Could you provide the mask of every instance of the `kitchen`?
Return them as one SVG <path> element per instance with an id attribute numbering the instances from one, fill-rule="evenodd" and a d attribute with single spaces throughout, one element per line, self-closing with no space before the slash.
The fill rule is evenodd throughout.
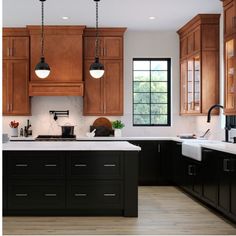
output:
<path id="1" fill-rule="evenodd" d="M 118 57 L 100 55 L 100 59 L 105 65 L 105 78 L 110 77 L 111 83 L 106 79 L 106 87 L 102 79 L 93 79 L 88 76 L 89 66 L 93 63 L 95 50 L 89 50 L 95 44 L 89 44 L 89 39 L 96 37 L 95 30 L 86 27 L 95 27 L 95 1 L 84 1 L 79 7 L 75 0 L 68 6 L 63 1 L 59 4 L 48 0 L 44 2 L 45 40 L 44 44 L 45 58 L 51 69 L 48 79 L 41 80 L 36 77 L 34 69 L 40 58 L 41 45 L 40 41 L 41 5 L 40 1 L 28 4 L 22 2 L 18 5 L 9 0 L 3 2 L 3 27 L 24 27 L 22 37 L 26 37 L 30 42 L 27 57 L 22 59 L 2 59 L 6 62 L 17 61 L 27 61 L 29 69 L 26 82 L 15 88 L 20 92 L 25 84 L 25 91 L 9 98 L 4 100 L 3 104 L 3 133 L 12 134 L 12 128 L 8 125 L 14 120 L 19 122 L 18 131 L 19 136 L 22 127 L 23 133 L 28 120 L 31 125 L 32 135 L 23 139 L 29 140 L 40 135 L 61 135 L 62 126 L 74 126 L 74 133 L 78 141 L 84 142 L 92 152 L 97 150 L 99 144 L 107 147 L 104 151 L 109 151 L 108 143 L 101 143 L 111 140 L 115 141 L 113 145 L 126 145 L 125 140 L 136 145 L 128 146 L 136 153 L 140 146 L 142 150 L 139 154 L 139 193 L 138 218 L 118 218 L 122 223 L 116 226 L 126 225 L 124 230 L 103 229 L 110 220 L 112 226 L 117 218 L 99 217 L 94 219 L 95 228 L 101 226 L 103 230 L 94 232 L 85 227 L 87 221 L 91 223 L 90 218 L 78 216 L 78 219 L 67 217 L 55 217 L 58 229 L 53 226 L 39 229 L 36 233 L 45 232 L 55 234 L 70 234 L 62 230 L 59 224 L 65 222 L 75 229 L 71 234 L 126 234 L 194 234 L 218 234 L 215 232 L 235 234 L 235 227 L 232 217 L 218 209 L 211 216 L 207 215 L 211 220 L 208 225 L 204 225 L 204 220 L 199 220 L 205 213 L 196 216 L 200 226 L 196 228 L 197 221 L 191 213 L 199 203 L 186 196 L 179 188 L 175 189 L 169 179 L 176 173 L 167 166 L 174 162 L 170 149 L 181 155 L 180 143 L 184 141 L 175 136 L 194 134 L 198 137 L 203 135 L 206 130 L 211 129 L 206 135 L 210 140 L 225 140 L 225 116 L 221 110 L 215 109 L 211 111 L 217 116 L 211 116 L 211 122 L 207 124 L 207 112 L 213 104 L 225 104 L 224 79 L 224 34 L 223 5 L 221 1 L 205 1 L 201 4 L 197 1 L 183 1 L 175 6 L 171 1 L 150 1 L 149 5 L 140 1 L 138 5 L 131 1 L 121 3 L 105 0 L 99 1 L 99 36 L 109 48 L 109 38 L 119 38 L 121 45 Z M 210 48 L 216 55 L 215 64 L 210 64 L 206 72 L 213 82 L 202 81 L 202 96 L 204 100 L 200 109 L 188 114 L 179 105 L 184 100 L 180 91 L 184 88 L 180 82 L 180 61 L 185 61 L 179 53 L 180 49 L 181 35 L 180 29 L 200 13 L 215 14 L 214 20 L 210 21 L 209 26 L 213 25 L 218 33 L 214 34 L 210 29 L 206 42 L 211 43 L 212 38 L 217 42 L 216 49 Z M 159 116 L 152 115 L 158 119 L 165 116 L 163 123 L 151 123 L 140 115 L 138 106 L 146 112 L 143 102 L 136 102 L 136 95 L 146 91 L 135 89 L 135 84 L 139 83 L 134 75 L 138 73 L 140 59 L 142 65 L 160 63 L 154 58 L 169 66 L 157 72 L 168 71 L 169 83 L 161 82 L 166 86 L 164 102 L 157 103 L 164 111 Z M 110 121 L 121 120 L 125 126 L 121 131 L 121 137 L 90 137 L 90 127 L 100 117 L 105 117 Z M 15 212 L 11 214 L 3 216 L 3 227 L 6 234 L 26 234 L 28 225 L 30 221 L 32 226 L 37 224 L 37 218 L 25 217 L 14 217 Z M 11 141 L 3 145 L 4 151 L 17 151 L 31 148 L 31 151 L 47 149 L 42 142 L 15 142 Z M 163 225 L 150 222 L 150 229 L 145 230 L 146 224 L 136 225 L 138 221 L 161 216 L 168 208 L 176 210 L 175 214 L 180 220 L 163 222 Z M 231 150 L 227 159 L 232 159 L 236 152 L 234 144 L 227 144 L 223 147 L 220 143 L 202 145 L 203 150 L 213 146 L 218 146 L 218 151 Z M 165 203 L 160 202 L 156 205 L 166 204 L 164 208 L 156 208 L 155 202 L 172 193 L 173 200 L 176 196 L 180 202 L 175 206 L 174 202 L 170 200 Z M 139 12 L 141 8 L 148 10 L 142 18 L 139 14 L 132 16 L 121 10 L 125 8 Z M 181 213 L 182 197 L 190 206 L 187 219 Z M 233 127 L 235 111 L 225 111 L 232 116 L 226 122 Z M 57 120 L 50 111 L 69 111 L 69 114 L 58 115 Z M 201 198 L 185 187 L 184 191 L 204 202 Z M 4 37 L 11 37 L 20 32 L 7 31 Z M 74 142 L 63 142 L 64 148 L 70 146 L 73 151 Z M 188 158 L 184 165 L 190 166 L 190 175 L 196 162 L 188 164 Z M 23 222 L 21 231 L 17 231 L 16 221 Z M 54 218 L 46 217 L 38 221 L 50 222 Z M 214 223 L 219 225 L 216 232 L 210 225 Z M 47 28 L 49 25 L 60 25 L 60 28 Z M 64 149 L 59 144 L 54 143 L 57 150 Z M 120 9 L 114 12 L 114 17 L 110 16 L 111 9 Z M 60 43 L 63 38 L 67 43 L 63 48 Z M 198 212 L 207 211 L 208 208 L 198 208 Z M 212 67 L 216 67 L 216 73 L 212 77 Z M 149 69 L 141 69 L 147 73 L 155 73 Z M 219 216 L 217 212 L 224 215 L 225 223 Z M 194 222 L 182 223 L 192 217 Z M 69 41 L 73 46 L 73 50 L 66 54 L 64 50 L 72 50 Z M 202 184 L 201 195 L 204 195 L 204 182 Z M 82 224 L 76 231 L 77 220 Z M 3 95 L 7 91 L 3 81 Z M 177 186 L 186 185 L 175 180 Z M 156 90 L 157 98 L 163 91 Z M 102 27 L 120 27 L 107 30 Z M 208 56 L 202 67 L 210 61 Z M 216 208 L 208 201 L 208 207 Z M 88 54 L 85 42 L 88 42 Z M 8 199 L 7 208 L 11 207 Z M 71 63 L 74 67 L 67 63 L 69 59 Z M 62 77 L 62 81 L 54 81 Z M 22 6 L 28 7 L 21 11 Z M 56 5 L 59 11 L 55 13 Z M 175 223 L 181 227 L 175 228 Z M 73 10 L 77 5 L 78 11 Z M 68 19 L 61 19 L 68 15 Z M 21 100 L 25 98 L 23 106 Z M 123 13 L 125 17 L 119 17 Z M 78 60 L 81 66 L 77 66 Z M 84 52 L 81 51 L 82 44 Z M 133 226 L 137 227 L 132 231 Z M 84 231 L 79 232 L 83 227 Z M 214 196 L 219 193 L 214 192 Z M 162 214 L 158 214 L 159 209 Z"/>

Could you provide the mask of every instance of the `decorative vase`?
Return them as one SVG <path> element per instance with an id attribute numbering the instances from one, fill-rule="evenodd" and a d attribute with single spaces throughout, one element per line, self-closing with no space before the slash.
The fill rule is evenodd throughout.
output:
<path id="1" fill-rule="evenodd" d="M 121 137 L 122 135 L 121 129 L 115 129 L 114 134 L 115 137 Z"/>
<path id="2" fill-rule="evenodd" d="M 18 137 L 18 127 L 16 128 L 11 128 L 11 137 Z"/>

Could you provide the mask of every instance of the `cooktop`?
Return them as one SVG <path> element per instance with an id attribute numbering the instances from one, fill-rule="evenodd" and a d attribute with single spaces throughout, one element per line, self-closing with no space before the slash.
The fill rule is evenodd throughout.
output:
<path id="1" fill-rule="evenodd" d="M 70 135 L 66 136 L 58 135 L 38 135 L 35 139 L 35 141 L 76 141 L 76 135 Z"/>

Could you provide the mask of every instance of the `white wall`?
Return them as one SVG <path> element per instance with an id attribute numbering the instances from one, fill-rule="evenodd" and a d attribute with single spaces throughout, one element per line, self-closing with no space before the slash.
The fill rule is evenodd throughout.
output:
<path id="1" fill-rule="evenodd" d="M 124 76 L 124 116 L 120 118 L 124 121 L 126 126 L 123 130 L 123 135 L 128 136 L 175 136 L 179 133 L 194 132 L 199 131 L 200 134 L 206 129 L 201 130 L 201 125 L 205 123 L 205 117 L 200 118 L 200 123 L 197 117 L 187 117 L 179 116 L 179 40 L 176 32 L 167 32 L 163 31 L 159 32 L 138 32 L 127 31 L 125 35 Z M 139 57 L 146 58 L 170 57 L 172 62 L 172 72 L 171 85 L 172 93 L 171 100 L 172 108 L 171 127 L 132 127 L 132 59 Z M 60 128 L 58 124 L 62 125 L 67 122 L 77 125 L 75 132 L 77 135 L 82 136 L 89 130 L 89 127 L 97 117 L 86 117 L 82 116 L 82 97 L 32 97 L 32 116 L 28 117 L 32 124 L 34 135 L 43 134 L 60 134 Z M 10 132 L 9 122 L 14 119 L 20 122 L 20 127 L 26 125 L 27 117 L 3 117 L 3 132 Z M 49 110 L 70 110 L 70 118 L 59 118 L 57 123 L 49 114 Z M 108 117 L 112 120 L 117 119 L 121 117 Z M 213 123 L 210 125 L 218 127 L 218 124 Z"/>

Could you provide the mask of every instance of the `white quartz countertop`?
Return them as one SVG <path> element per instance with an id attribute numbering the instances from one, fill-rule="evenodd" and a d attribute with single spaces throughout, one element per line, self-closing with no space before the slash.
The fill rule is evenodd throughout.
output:
<path id="1" fill-rule="evenodd" d="M 50 148 L 58 147 L 57 150 L 69 150 L 69 148 L 76 148 L 70 150 L 91 150 L 87 148 L 92 146 L 93 150 L 116 150 L 120 150 L 119 145 L 122 145 L 122 148 L 132 148 L 130 147 L 134 146 L 125 141 L 139 140 L 143 140 L 143 141 L 147 140 L 166 141 L 187 142 L 191 142 L 198 143 L 203 147 L 236 155 L 236 144 L 222 142 L 222 141 L 209 140 L 187 139 L 181 139 L 177 137 L 136 137 L 127 136 L 125 137 L 83 137 L 77 137 L 76 139 L 78 142 L 72 141 L 74 142 L 30 142 L 30 140 L 34 140 L 34 138 L 27 138 L 25 139 L 21 137 L 16 138 L 12 139 L 11 144 L 7 143 L 3 144 L 3 148 L 9 148 L 14 146 L 20 150 L 27 150 L 23 148 L 30 146 L 28 145 L 33 145 L 32 148 L 36 147 L 41 149 L 37 150 L 54 150 L 56 149 L 46 149 L 52 147 Z M 78 148 L 82 148 L 82 145 L 84 149 L 75 149 Z M 15 141 L 21 141 L 22 142 L 12 142 Z M 124 146 L 124 143 L 126 143 L 127 146 Z M 35 150 L 37 149 L 28 149 L 31 150 Z M 93 142 L 95 141 L 101 141 L 99 142 Z M 113 147 L 115 149 L 109 149 Z M 11 150 L 17 150 L 16 148 Z M 84 141 L 80 143 L 79 141 Z M 125 149 L 123 150 L 129 150 Z"/>
<path id="2" fill-rule="evenodd" d="M 44 151 L 56 150 L 58 151 L 65 150 L 90 151 L 140 151 L 141 149 L 140 147 L 133 145 L 126 141 L 106 142 L 107 141 L 96 142 L 92 142 L 86 141 L 82 142 L 76 141 L 68 141 L 42 142 L 28 141 L 14 142 L 10 141 L 10 142 L 5 143 L 4 142 L 2 146 L 4 151 L 16 151 L 20 150 L 22 151 L 24 150 L 29 151 L 33 150 Z"/>

